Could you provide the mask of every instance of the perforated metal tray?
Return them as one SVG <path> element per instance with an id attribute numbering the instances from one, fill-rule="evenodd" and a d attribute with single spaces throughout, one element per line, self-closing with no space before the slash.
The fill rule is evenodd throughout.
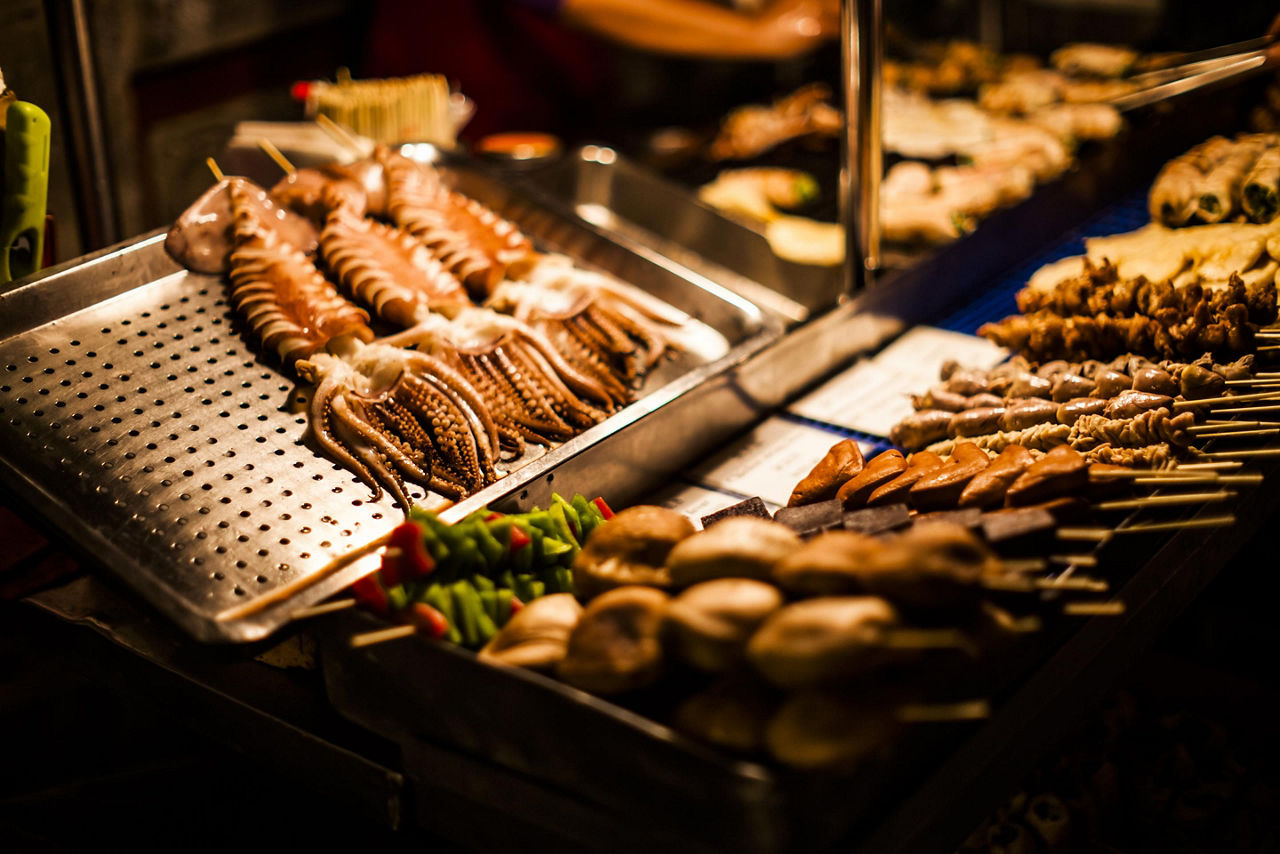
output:
<path id="1" fill-rule="evenodd" d="M 320 455 L 306 438 L 306 417 L 295 407 L 300 391 L 272 358 L 253 348 L 225 301 L 222 280 L 183 271 L 164 254 L 162 232 L 28 279 L 0 295 L 0 470 L 16 491 L 196 638 L 207 641 L 252 641 L 263 637 L 289 620 L 296 609 L 326 597 L 368 569 L 360 561 L 331 572 L 334 561 L 383 534 L 403 518 L 388 495 L 376 502 L 353 474 Z M 775 339 L 781 328 L 748 303 L 709 284 L 691 283 L 485 178 L 456 167 L 450 173 L 467 191 L 516 220 L 542 247 L 563 251 L 657 294 L 695 316 L 729 340 L 729 353 L 711 362 L 686 353 L 651 376 L 641 400 L 450 509 L 447 518 L 458 518 L 542 478 L 550 485 L 555 467 L 635 422 L 663 418 L 664 407 Z"/>

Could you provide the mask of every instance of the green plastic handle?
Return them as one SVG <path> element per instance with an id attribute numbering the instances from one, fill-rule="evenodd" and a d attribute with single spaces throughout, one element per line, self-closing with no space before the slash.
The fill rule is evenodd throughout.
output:
<path id="1" fill-rule="evenodd" d="M 4 150 L 4 196 L 0 211 L 0 284 L 32 274 L 40 268 L 43 256 L 50 153 L 51 124 L 46 112 L 28 102 L 14 101 L 7 110 Z M 15 244 L 25 238 L 26 250 L 14 252 Z"/>

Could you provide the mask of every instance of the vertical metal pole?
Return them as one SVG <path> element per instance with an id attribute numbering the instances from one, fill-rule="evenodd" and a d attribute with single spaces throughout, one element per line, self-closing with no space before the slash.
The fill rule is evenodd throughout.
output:
<path id="1" fill-rule="evenodd" d="M 842 43 L 845 122 L 842 149 L 841 192 L 841 219 L 846 235 L 846 292 L 868 285 L 872 272 L 880 266 L 879 190 L 882 166 L 881 103 L 881 73 L 883 29 L 881 0 L 844 0 L 842 7 Z"/>

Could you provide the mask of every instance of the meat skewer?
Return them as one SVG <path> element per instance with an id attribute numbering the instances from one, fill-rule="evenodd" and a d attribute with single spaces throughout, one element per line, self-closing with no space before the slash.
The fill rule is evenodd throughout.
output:
<path id="1" fill-rule="evenodd" d="M 952 413 L 941 410 L 923 410 L 905 418 L 891 429 L 890 440 L 909 450 L 917 450 L 933 442 L 948 438 L 975 438 L 997 433 L 1023 430 L 1049 424 L 1073 427 L 1085 417 L 1103 417 L 1111 419 L 1131 418 L 1152 410 L 1176 408 L 1179 402 L 1170 396 L 1131 390 L 1122 393 L 1109 400 L 1088 397 L 1076 398 L 1058 404 L 1048 400 L 1030 399 L 1011 401 L 1004 407 L 986 407 Z"/>
<path id="2" fill-rule="evenodd" d="M 1157 362 L 1127 354 L 1108 362 L 1093 360 L 1082 362 L 1055 360 L 1036 366 L 1019 356 L 987 372 L 961 368 L 953 362 L 944 363 L 939 374 L 943 382 L 922 395 L 912 395 L 913 405 L 917 410 L 940 409 L 954 412 L 983 407 L 1008 405 L 1010 399 L 1044 398 L 1064 401 L 1074 397 L 1088 396 L 1106 399 L 1130 389 L 1195 399 L 1218 397 L 1228 386 L 1256 383 L 1252 372 L 1253 356 L 1247 355 L 1227 365 L 1215 364 L 1208 354 L 1190 362 L 1163 361 Z"/>

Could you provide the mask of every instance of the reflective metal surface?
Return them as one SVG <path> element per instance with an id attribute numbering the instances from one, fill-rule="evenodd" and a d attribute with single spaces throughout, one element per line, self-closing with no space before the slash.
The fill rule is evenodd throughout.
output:
<path id="1" fill-rule="evenodd" d="M 387 495 L 377 502 L 352 473 L 321 456 L 306 438 L 306 417 L 296 409 L 300 391 L 274 360 L 246 344 L 243 327 L 226 304 L 221 279 L 182 271 L 164 253 L 160 233 L 22 282 L 0 296 L 0 469 L 20 494 L 197 639 L 208 641 L 258 640 L 289 620 L 295 610 L 329 595 L 369 569 L 362 565 L 334 567 L 334 561 L 384 534 L 402 518 Z M 671 404 L 776 338 L 782 327 L 751 304 L 711 282 L 691 283 L 652 261 L 634 254 L 457 163 L 448 172 L 459 187 L 517 222 L 542 248 L 566 251 L 584 263 L 645 288 L 698 318 L 714 341 L 665 363 L 648 380 L 643 399 L 449 510 L 452 519 L 525 487 L 567 460 L 589 458 L 589 448 L 632 424 L 662 418 Z"/>
<path id="2" fill-rule="evenodd" d="M 840 176 L 841 222 L 845 225 L 846 241 L 845 270 L 848 289 L 852 291 L 869 284 L 869 275 L 880 267 L 879 189 L 882 172 L 883 146 L 881 132 L 881 67 L 883 59 L 883 20 L 880 0 L 851 0 L 842 4 L 842 34 L 844 115 L 846 119 L 842 135 L 842 160 Z"/>
<path id="3" fill-rule="evenodd" d="M 793 323 L 806 319 L 810 314 L 834 305 L 843 293 L 841 268 L 799 264 L 777 257 L 763 235 L 699 202 L 689 190 L 662 178 L 604 146 L 588 145 L 574 151 L 552 166 L 529 175 L 528 183 L 572 207 L 574 214 L 637 252 L 647 250 L 692 273 L 716 282 Z"/>

